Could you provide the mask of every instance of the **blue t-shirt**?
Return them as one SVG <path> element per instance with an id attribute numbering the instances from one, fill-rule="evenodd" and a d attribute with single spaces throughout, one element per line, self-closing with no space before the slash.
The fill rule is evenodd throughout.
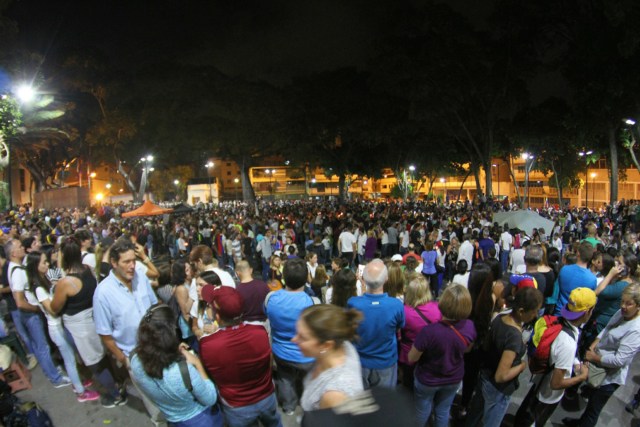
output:
<path id="1" fill-rule="evenodd" d="M 565 306 L 568 301 L 569 296 L 572 291 L 577 288 L 584 287 L 591 289 L 595 291 L 597 284 L 596 276 L 588 269 L 575 264 L 565 266 L 561 269 L 558 277 L 559 289 L 558 301 L 557 301 L 554 315 L 560 315 L 560 310 Z"/>
<path id="2" fill-rule="evenodd" d="M 403 303 L 397 298 L 389 297 L 387 293 L 379 294 L 372 294 L 366 293 L 362 296 L 350 298 L 347 303 L 347 307 L 357 309 L 363 313 L 364 317 L 357 330 L 358 339 L 354 343 L 360 356 L 362 366 L 369 369 L 383 369 L 388 368 L 396 364 L 398 359 L 397 348 L 397 330 L 405 326 L 405 319 Z"/>
<path id="3" fill-rule="evenodd" d="M 187 364 L 193 389 L 190 393 L 185 385 L 177 362 L 164 369 L 162 379 L 153 378 L 147 375 L 139 358 L 135 354 L 131 361 L 131 372 L 136 382 L 142 390 L 149 398 L 162 412 L 170 423 L 176 423 L 191 419 L 213 405 L 217 399 L 217 393 L 212 380 L 204 380 L 193 365 Z"/>
<path id="4" fill-rule="evenodd" d="M 435 249 L 430 251 L 423 251 L 421 255 L 423 262 L 423 266 L 422 273 L 430 275 L 436 274 L 437 270 L 436 269 L 435 264 L 437 257 L 437 253 Z"/>
<path id="5" fill-rule="evenodd" d="M 296 334 L 296 323 L 302 311 L 306 308 L 314 304 L 312 298 L 303 291 L 297 292 L 293 292 L 282 289 L 271 294 L 265 306 L 265 310 L 271 326 L 272 346 L 273 354 L 279 358 L 288 361 L 298 363 L 311 363 L 316 359 L 303 356 L 297 344 L 290 341 Z"/>

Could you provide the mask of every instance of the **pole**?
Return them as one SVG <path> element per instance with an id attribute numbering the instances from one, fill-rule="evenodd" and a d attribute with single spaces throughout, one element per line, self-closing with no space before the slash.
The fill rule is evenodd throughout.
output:
<path id="1" fill-rule="evenodd" d="M 498 195 L 500 195 L 500 167 L 498 164 L 497 169 L 498 186 Z"/>
<path id="2" fill-rule="evenodd" d="M 588 210 L 588 164 L 586 161 L 585 166 L 585 206 Z"/>
<path id="3" fill-rule="evenodd" d="M 595 187 L 594 180 L 595 182 L 595 177 L 593 177 L 592 180 L 592 209 L 596 210 L 595 209 Z"/>

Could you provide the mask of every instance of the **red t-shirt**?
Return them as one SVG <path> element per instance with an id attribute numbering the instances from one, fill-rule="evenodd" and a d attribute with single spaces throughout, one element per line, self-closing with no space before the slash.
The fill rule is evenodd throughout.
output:
<path id="1" fill-rule="evenodd" d="M 403 257 L 402 263 L 405 264 L 408 258 L 411 257 L 415 258 L 418 262 L 421 262 L 422 260 L 420 256 L 420 255 L 413 253 L 410 252 L 406 254 Z"/>
<path id="2" fill-rule="evenodd" d="M 241 407 L 254 404 L 264 399 L 274 392 L 274 388 L 271 372 L 271 349 L 265 328 L 261 326 L 242 324 L 234 327 L 222 328 L 217 332 L 200 340 L 200 350 L 201 359 L 205 368 L 218 388 L 220 395 L 228 406 L 235 407 Z"/>

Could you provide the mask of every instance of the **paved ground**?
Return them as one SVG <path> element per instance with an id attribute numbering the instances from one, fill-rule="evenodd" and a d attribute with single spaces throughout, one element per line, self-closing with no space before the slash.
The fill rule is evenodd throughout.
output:
<path id="1" fill-rule="evenodd" d="M 18 394 L 21 399 L 35 401 L 48 411 L 56 427 L 71 426 L 75 427 L 96 426 L 118 426 L 137 427 L 152 426 L 146 415 L 141 401 L 134 397 L 130 397 L 129 402 L 126 406 L 110 409 L 103 409 L 98 402 L 78 403 L 70 387 L 59 389 L 53 389 L 43 375 L 38 366 L 32 372 L 32 389 Z M 606 406 L 599 420 L 599 426 L 610 427 L 640 427 L 640 410 L 634 417 L 624 410 L 624 406 L 640 385 L 640 355 L 634 360 L 627 384 L 619 388 Z M 502 426 L 511 426 L 513 417 L 528 389 L 527 383 L 528 377 L 525 370 L 521 377 L 521 386 L 512 399 L 507 416 Z M 556 410 L 548 426 L 562 426 L 561 419 L 567 416 L 577 416 L 580 412 L 576 409 L 568 410 L 565 404 Z M 284 427 L 293 427 L 298 425 L 297 419 L 300 414 L 300 407 L 296 416 L 283 416 Z M 585 402 L 579 401 L 580 411 L 584 408 Z"/>

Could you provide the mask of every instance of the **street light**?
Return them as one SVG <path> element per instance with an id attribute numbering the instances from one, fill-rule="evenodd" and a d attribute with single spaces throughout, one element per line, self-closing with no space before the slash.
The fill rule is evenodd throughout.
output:
<path id="1" fill-rule="evenodd" d="M 525 200 L 527 204 L 527 210 L 530 204 L 529 187 L 529 176 L 534 160 L 534 156 L 526 152 L 522 154 L 522 157 L 525 161 Z"/>
<path id="2" fill-rule="evenodd" d="M 211 187 L 212 183 L 211 176 L 211 171 L 214 166 L 214 162 L 210 161 L 209 161 L 204 165 L 207 169 L 208 180 L 209 194 L 209 202 L 212 203 L 212 191 Z"/>
<path id="3" fill-rule="evenodd" d="M 235 197 L 234 197 L 237 201 L 237 184 L 239 183 L 239 179 L 238 178 L 234 178 L 234 181 Z"/>
<path id="4" fill-rule="evenodd" d="M 594 183 L 595 177 L 598 175 L 594 172 L 591 173 L 592 183 L 592 209 L 596 210 L 595 209 L 595 187 Z"/>
<path id="5" fill-rule="evenodd" d="M 586 151 L 581 151 L 577 154 L 581 157 L 584 157 L 585 161 L 585 206 L 588 210 L 588 156 L 592 154 L 593 154 L 593 150 L 584 150 Z"/>
<path id="6" fill-rule="evenodd" d="M 27 84 L 21 84 L 16 90 L 16 95 L 19 100 L 25 103 L 31 102 L 35 97 L 35 91 L 31 85 Z"/>

